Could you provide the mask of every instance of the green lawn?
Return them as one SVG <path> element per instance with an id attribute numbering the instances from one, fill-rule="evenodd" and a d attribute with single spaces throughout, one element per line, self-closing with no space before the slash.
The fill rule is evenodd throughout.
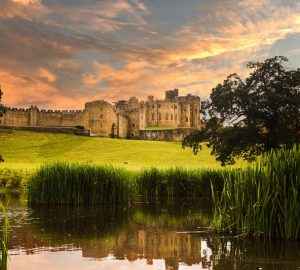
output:
<path id="1" fill-rule="evenodd" d="M 62 161 L 87 162 L 95 164 L 103 163 L 116 165 L 131 169 L 138 169 L 151 166 L 160 167 L 166 167 L 177 166 L 194 168 L 197 167 L 219 167 L 213 156 L 210 156 L 208 148 L 195 157 L 191 149 L 182 150 L 181 143 L 175 142 L 163 142 L 115 139 L 91 137 L 83 137 L 74 135 L 56 134 L 22 131 L 0 130 L 0 152 L 5 160 L 5 162 L 0 164 L 0 168 L 23 169 L 30 169 L 35 168 L 42 163 L 61 160 Z"/>

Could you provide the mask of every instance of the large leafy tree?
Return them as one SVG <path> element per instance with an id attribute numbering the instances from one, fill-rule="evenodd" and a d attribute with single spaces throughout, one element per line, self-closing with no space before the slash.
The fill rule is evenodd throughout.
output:
<path id="1" fill-rule="evenodd" d="M 249 62 L 247 66 L 251 71 L 250 76 L 243 81 L 237 74 L 230 74 L 222 84 L 218 84 L 212 91 L 209 101 L 202 103 L 202 111 L 206 124 L 205 128 L 200 131 L 196 131 L 183 139 L 183 147 L 192 147 L 195 154 L 202 149 L 202 145 L 205 144 L 212 149 L 211 154 L 215 155 L 217 160 L 223 165 L 228 164 L 233 164 L 235 158 L 241 157 L 247 160 L 253 160 L 258 155 L 276 148 L 284 147 L 289 148 L 294 144 L 298 144 L 300 136 L 300 69 L 293 69 L 285 67 L 288 59 L 282 56 L 277 56 L 261 62 Z"/>
<path id="2" fill-rule="evenodd" d="M 1 85 L 0 87 L 0 124 L 1 122 L 1 118 L 6 111 L 6 109 L 2 103 L 1 105 L 1 101 L 3 93 L 1 89 Z M 0 153 L 0 162 L 3 162 L 4 161 Z"/>

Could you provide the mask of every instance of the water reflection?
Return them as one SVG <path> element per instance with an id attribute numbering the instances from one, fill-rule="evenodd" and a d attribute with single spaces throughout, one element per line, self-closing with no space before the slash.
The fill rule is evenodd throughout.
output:
<path id="1" fill-rule="evenodd" d="M 68 270 L 95 269 L 215 269 L 300 269 L 300 242 L 270 242 L 266 243 L 225 238 L 209 234 L 206 229 L 209 224 L 211 216 L 208 210 L 211 206 L 209 202 L 201 202 L 197 205 L 189 205 L 182 203 L 175 205 L 136 205 L 117 207 L 102 207 L 92 208 L 78 207 L 74 208 L 64 207 L 46 207 L 28 208 L 22 200 L 10 201 L 8 208 L 11 226 L 11 230 L 9 246 L 11 257 L 11 269 L 41 269 L 45 270 L 60 269 Z"/>

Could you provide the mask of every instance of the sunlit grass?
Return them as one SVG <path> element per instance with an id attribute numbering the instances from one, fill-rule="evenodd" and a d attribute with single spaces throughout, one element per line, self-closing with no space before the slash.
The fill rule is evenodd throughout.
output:
<path id="1" fill-rule="evenodd" d="M 62 161 L 71 162 L 80 162 L 94 164 L 107 164 L 119 166 L 133 170 L 138 170 L 142 168 L 150 167 L 165 168 L 174 166 L 188 168 L 216 168 L 221 166 L 210 153 L 209 149 L 205 148 L 202 152 L 195 156 L 191 149 L 182 149 L 180 142 L 167 142 L 113 139 L 107 138 L 84 137 L 73 135 L 43 133 L 23 131 L 18 131 L 0 130 L 0 152 L 5 160 L 5 162 L 0 164 L 0 168 L 23 169 L 33 170 L 46 162 Z M 239 162 L 237 166 L 242 165 Z"/>

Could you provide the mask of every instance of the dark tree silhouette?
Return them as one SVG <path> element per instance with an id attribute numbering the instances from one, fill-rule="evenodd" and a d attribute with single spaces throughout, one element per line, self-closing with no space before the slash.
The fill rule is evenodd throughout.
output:
<path id="1" fill-rule="evenodd" d="M 247 67 L 253 70 L 244 82 L 237 74 L 230 74 L 225 81 L 214 88 L 210 96 L 210 101 L 202 103 L 202 112 L 207 126 L 201 131 L 197 131 L 184 138 L 182 145 L 185 147 L 192 147 L 195 154 L 200 150 L 202 145 L 205 144 L 212 149 L 211 154 L 215 155 L 217 160 L 223 165 L 228 164 L 233 164 L 235 158 L 240 157 L 247 160 L 253 160 L 258 155 L 276 148 L 284 147 L 289 148 L 294 144 L 298 144 L 300 135 L 300 69 L 291 69 L 284 66 L 288 59 L 282 56 L 277 56 L 261 62 L 249 62 Z"/>
<path id="2" fill-rule="evenodd" d="M 6 109 L 2 103 L 1 105 L 1 101 L 3 93 L 1 88 L 1 84 L 0 87 L 0 119 L 6 111 Z"/>
<path id="3" fill-rule="evenodd" d="M 2 103 L 1 105 L 1 101 L 3 93 L 1 89 L 1 85 L 0 87 L 0 124 L 1 122 L 1 118 L 6 111 L 6 109 Z M 1 155 L 0 153 L 0 162 L 4 162 L 4 160 L 2 156 Z"/>

